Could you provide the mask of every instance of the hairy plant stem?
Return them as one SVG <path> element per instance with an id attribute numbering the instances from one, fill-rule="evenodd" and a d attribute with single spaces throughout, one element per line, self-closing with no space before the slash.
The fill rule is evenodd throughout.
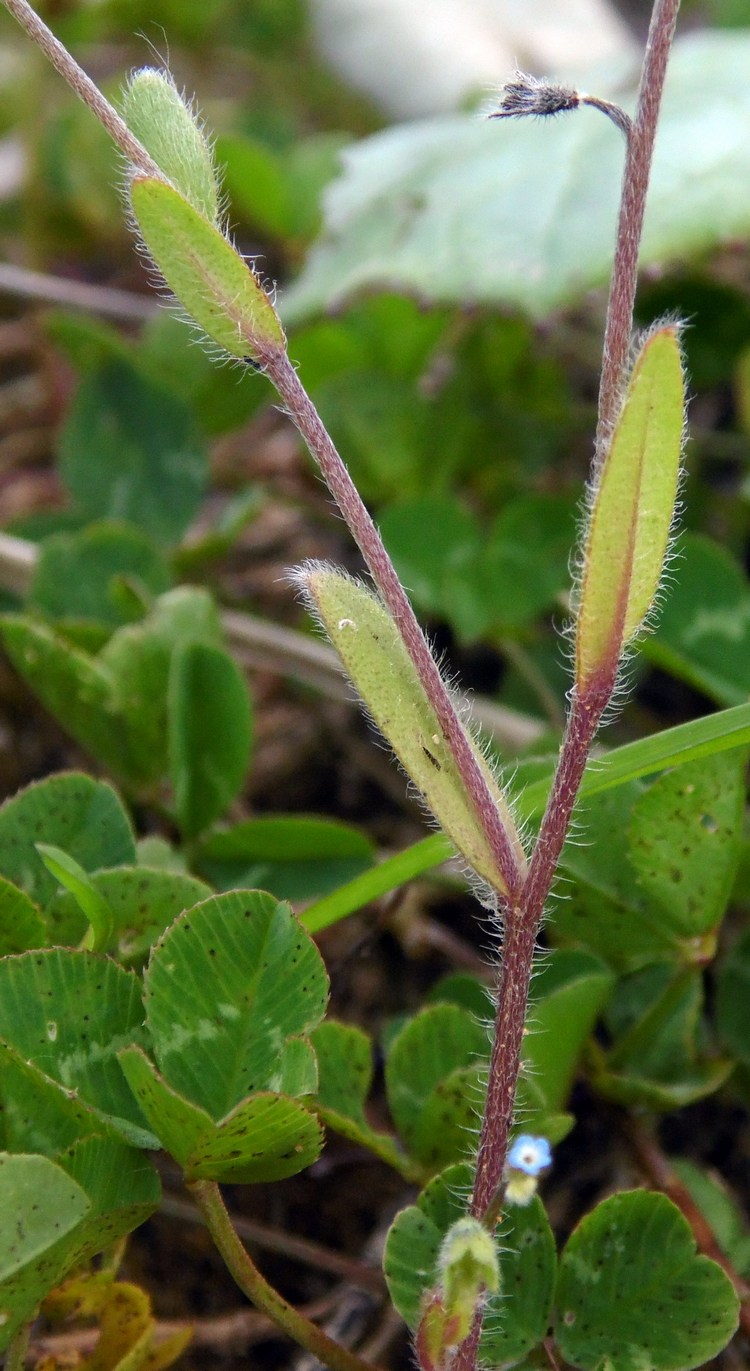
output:
<path id="1" fill-rule="evenodd" d="M 541 919 L 567 832 L 591 745 L 614 684 L 612 678 L 582 699 L 574 691 L 558 765 L 520 903 L 507 914 L 497 989 L 497 1008 L 484 1120 L 481 1131 L 471 1215 L 484 1220 L 491 1211 L 502 1178 L 518 1075 L 534 949 Z"/>
<path id="2" fill-rule="evenodd" d="M 581 692 L 574 688 L 557 769 L 521 896 L 506 916 L 502 959 L 498 975 L 496 1020 L 484 1117 L 482 1122 L 471 1213 L 493 1223 L 496 1217 L 496 1197 L 502 1182 L 518 1077 L 535 942 L 568 829 L 591 745 L 616 682 L 616 668 Z M 639 250 L 652 157 L 665 76 L 680 0 L 655 0 L 642 72 L 636 114 L 628 135 L 613 271 L 607 309 L 596 443 L 596 456 L 600 461 L 618 413 L 631 338 Z M 470 1333 L 452 1359 L 451 1371 L 476 1371 L 483 1315 L 479 1310 Z"/>
<path id="3" fill-rule="evenodd" d="M 596 452 L 601 453 L 618 415 L 631 341 L 639 252 L 652 159 L 666 70 L 679 8 L 680 0 L 655 0 L 643 64 L 636 111 L 627 140 L 614 260 L 606 316 L 602 371 L 600 382 Z"/>
<path id="4" fill-rule="evenodd" d="M 253 1305 L 264 1312 L 298 1344 L 334 1371 L 379 1371 L 376 1367 L 329 1337 L 319 1327 L 293 1307 L 269 1284 L 256 1267 L 238 1236 L 223 1202 L 218 1185 L 213 1181 L 188 1182 L 187 1188 L 200 1210 L 217 1248 L 236 1283 Z"/>
<path id="5" fill-rule="evenodd" d="M 375 583 L 397 626 L 401 637 L 446 737 L 476 814 L 505 883 L 506 891 L 497 891 L 502 905 L 516 898 L 526 873 L 526 858 L 519 842 L 512 840 L 490 794 L 485 777 L 472 748 L 469 738 L 410 603 L 373 521 L 348 471 L 303 386 L 286 352 L 259 348 L 259 355 L 266 373 L 287 406 L 288 412 L 319 466 L 324 479 L 365 560 Z"/>
<path id="6" fill-rule="evenodd" d="M 252 353 L 258 355 L 316 461 L 366 562 L 381 595 L 395 621 L 420 680 L 437 715 L 479 823 L 485 835 L 506 888 L 497 892 L 501 905 L 516 898 L 526 873 L 526 857 L 517 835 L 508 831 L 496 806 L 459 715 L 378 532 L 344 464 L 284 350 L 261 347 L 253 337 Z M 130 162 L 150 176 L 167 179 L 106 98 L 25 0 L 1 0 L 83 102 L 92 110 Z"/>

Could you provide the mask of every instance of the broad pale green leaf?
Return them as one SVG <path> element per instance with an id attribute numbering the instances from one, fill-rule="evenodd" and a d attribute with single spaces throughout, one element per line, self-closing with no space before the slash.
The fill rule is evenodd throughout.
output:
<path id="1" fill-rule="evenodd" d="M 718 969 L 717 980 L 717 1021 L 721 1038 L 741 1063 L 750 1064 L 750 931 L 746 931 L 739 937 Z"/>
<path id="2" fill-rule="evenodd" d="M 160 1198 L 160 1182 L 154 1167 L 143 1152 L 116 1139 L 90 1135 L 76 1143 L 59 1155 L 58 1160 L 72 1178 L 82 1186 L 92 1203 L 92 1208 L 71 1236 L 69 1267 L 77 1267 L 94 1255 L 106 1250 L 145 1221 L 156 1208 Z M 153 1150 L 155 1141 L 152 1134 L 146 1147 Z"/>
<path id="3" fill-rule="evenodd" d="M 542 962 L 532 985 L 532 1000 L 528 1011 L 523 1056 L 523 1069 L 530 1076 L 549 1110 L 560 1110 L 566 1106 L 580 1054 L 614 985 L 614 977 L 605 965 L 596 959 L 580 952 L 564 951 L 549 953 Z"/>
<path id="4" fill-rule="evenodd" d="M 37 841 L 53 843 L 74 857 L 86 871 L 135 861 L 135 844 L 130 821 L 118 797 L 109 785 L 82 774 L 68 773 L 52 776 L 32 784 L 4 803 L 0 811 L 0 872 L 24 890 L 43 907 L 55 893 L 58 884 L 44 866 L 35 848 Z"/>
<path id="5" fill-rule="evenodd" d="M 371 137 L 345 151 L 343 176 L 326 192 L 324 232 L 295 288 L 285 296 L 284 315 L 291 322 L 336 305 L 365 287 L 412 290 L 421 300 L 511 306 L 541 317 L 606 282 L 610 272 L 623 157 L 621 136 L 593 109 L 556 120 L 489 121 L 470 115 L 411 122 Z M 644 265 L 702 252 L 718 243 L 746 238 L 750 222 L 750 100 L 746 79 L 750 58 L 750 33 L 737 31 L 695 33 L 677 39 L 669 68 L 650 185 L 641 256 Z"/>
<path id="6" fill-rule="evenodd" d="M 210 222 L 219 226 L 219 188 L 211 147 L 203 132 L 202 122 L 189 103 L 183 100 L 168 72 L 151 68 L 143 68 L 132 73 L 123 92 L 122 111 L 124 120 L 175 188 Z"/>
<path id="7" fill-rule="evenodd" d="M 204 1110 L 183 1097 L 167 1083 L 140 1049 L 132 1046 L 121 1054 L 121 1064 L 140 1106 L 163 1145 L 179 1163 L 188 1179 L 208 1179 L 230 1183 L 255 1183 L 283 1178 L 295 1174 L 316 1160 L 322 1146 L 322 1130 L 315 1116 L 297 1100 L 272 1092 L 262 1091 L 242 1100 L 222 1119 L 214 1121 Z"/>
<path id="8" fill-rule="evenodd" d="M 139 1037 L 143 1016 L 139 979 L 109 960 L 92 953 L 59 948 L 51 948 L 0 960 L 0 1034 L 16 1051 L 70 1091 L 75 1089 L 86 1103 L 99 1110 L 127 1136 L 132 1136 L 132 1126 L 142 1130 L 142 1121 L 124 1081 L 117 1059 L 118 1050 Z"/>
<path id="9" fill-rule="evenodd" d="M 674 516 L 683 438 L 685 401 L 681 354 L 675 325 L 657 329 L 645 341 L 633 367 L 620 415 L 597 474 L 582 555 L 582 574 L 576 618 L 576 683 L 581 692 L 603 674 L 614 670 L 622 651 L 642 626 L 657 593 Z"/>
<path id="10" fill-rule="evenodd" d="M 247 775 L 252 742 L 253 722 L 249 693 L 245 677 L 227 651 L 198 642 L 184 645 L 174 653 L 170 665 L 168 693 L 168 748 L 177 819 L 184 838 L 191 839 L 220 817 L 237 795 Z"/>
<path id="11" fill-rule="evenodd" d="M 311 1037 L 317 1058 L 319 1078 L 316 1105 L 325 1124 L 345 1137 L 375 1153 L 403 1173 L 410 1170 L 407 1159 L 400 1153 L 393 1138 L 372 1128 L 365 1117 L 364 1108 L 373 1077 L 372 1043 L 363 1030 L 328 1018 L 314 1030 Z"/>
<path id="12" fill-rule="evenodd" d="M 116 586 L 124 581 L 139 588 L 142 593 L 157 595 L 169 590 L 171 577 L 167 562 L 152 539 L 139 529 L 123 523 L 101 522 L 89 525 L 78 533 L 53 535 L 41 545 L 29 596 L 29 605 L 54 618 L 91 620 L 115 628 L 125 620 Z"/>
<path id="13" fill-rule="evenodd" d="M 182 872 L 131 866 L 97 872 L 90 878 L 93 886 L 106 901 L 113 918 L 112 946 L 103 950 L 113 951 L 117 960 L 126 965 L 140 965 L 155 941 L 177 916 L 211 894 L 210 888 L 201 881 Z M 50 941 L 56 944 L 78 945 L 86 930 L 86 921 L 78 904 L 71 893 L 59 893 L 48 905 L 45 916 L 50 932 Z"/>
<path id="14" fill-rule="evenodd" d="M 421 1155 L 419 1149 L 431 1144 L 423 1132 L 423 1115 L 428 1106 L 434 1111 L 442 1105 L 443 1123 L 446 1127 L 456 1107 L 459 1128 L 466 1122 L 465 1102 L 460 1089 L 445 1091 L 453 1072 L 468 1067 L 474 1072 L 485 1063 L 489 1052 L 488 1032 L 470 1013 L 455 1004 L 442 1003 L 424 1009 L 403 1027 L 391 1045 L 386 1062 L 386 1086 L 390 1110 L 399 1133 L 409 1151 Z M 475 1077 L 472 1104 L 474 1109 L 482 1103 Z"/>
<path id="15" fill-rule="evenodd" d="M 256 891 L 236 891 L 212 898 L 186 912 L 171 927 L 154 949 L 145 979 L 147 1018 L 154 1044 L 154 1055 L 167 1083 L 216 1119 L 221 1119 L 247 1096 L 258 1090 L 284 1090 L 285 1040 L 305 1034 L 322 1019 L 329 983 L 318 950 L 285 904 L 280 906 L 272 896 Z"/>
<path id="16" fill-rule="evenodd" d="M 57 1281 L 65 1269 L 66 1237 L 77 1225 L 91 1205 L 84 1190 L 60 1167 L 42 1156 L 2 1154 L 0 1158 L 0 1209 L 4 1215 L 0 1234 L 0 1350 L 5 1349 L 20 1326 L 33 1315 L 40 1300 Z M 37 1203 L 40 1195 L 44 1196 L 44 1205 Z"/>
<path id="17" fill-rule="evenodd" d="M 25 951 L 31 948 L 42 946 L 47 941 L 45 924 L 35 903 L 25 892 L 4 877 L 0 877 L 0 956 Z"/>
<path id="18" fill-rule="evenodd" d="M 69 411 L 58 443 L 62 477 L 77 505 L 89 519 L 130 520 L 159 543 L 169 545 L 178 542 L 197 511 L 206 484 L 208 459 L 188 404 L 131 365 L 113 361 L 94 374 L 84 378 Z"/>
<path id="19" fill-rule="evenodd" d="M 576 879 L 569 899 L 556 907 L 553 926 L 555 939 L 582 945 L 618 966 L 631 969 L 659 960 L 698 964 L 711 952 L 715 930 L 724 913 L 740 854 L 743 751 L 734 750 L 672 770 L 645 787 L 634 781 L 600 796 L 595 804 L 584 808 L 590 846 L 583 848 L 568 843 L 561 860 L 566 871 Z"/>
<path id="20" fill-rule="evenodd" d="M 721 1249 L 729 1258 L 738 1274 L 746 1277 L 750 1268 L 750 1240 L 744 1215 L 715 1170 L 702 1167 L 684 1157 L 672 1157 L 668 1159 L 669 1167 L 687 1189 L 713 1231 Z"/>
<path id="21" fill-rule="evenodd" d="M 644 649 L 649 660 L 700 690 L 721 705 L 737 705 L 747 700 L 750 689 L 750 588 L 746 574 L 730 553 L 708 537 L 687 533 L 679 541 L 674 581 L 665 600 L 656 635 L 645 642 Z"/>
<path id="22" fill-rule="evenodd" d="M 511 1208 L 497 1236 L 501 1294 L 488 1299 L 480 1354 L 483 1362 L 493 1365 L 513 1365 L 546 1335 L 555 1275 L 555 1244 L 541 1202 L 536 1196 L 527 1208 Z M 433 1288 L 438 1278 L 437 1263 L 441 1242 L 449 1227 L 464 1213 L 472 1179 L 470 1167 L 456 1164 L 433 1179 L 419 1197 L 417 1204 L 399 1212 L 388 1234 L 384 1258 L 384 1271 L 393 1303 L 412 1329 L 419 1324 L 423 1293 Z"/>
<path id="23" fill-rule="evenodd" d="M 373 845 L 364 833 L 350 825 L 319 817 L 274 815 L 240 822 L 228 828 L 212 832 L 198 842 L 194 855 L 194 867 L 221 890 L 236 888 L 258 888 L 270 891 L 279 899 L 305 901 L 336 889 L 370 866 L 375 854 Z"/>
<path id="24" fill-rule="evenodd" d="M 746 751 L 738 749 L 672 770 L 657 778 L 635 802 L 629 828 L 629 855 L 640 891 L 668 912 L 670 925 L 684 937 L 704 935 L 720 921 L 727 905 L 738 864 L 743 838 Z"/>
<path id="25" fill-rule="evenodd" d="M 5 1042 L 0 1042 L 0 1116 L 0 1146 L 15 1153 L 38 1153 L 54 1159 L 64 1150 L 94 1132 L 104 1136 L 115 1136 L 106 1121 L 82 1100 L 49 1076 Z"/>
<path id="26" fill-rule="evenodd" d="M 187 1162 L 186 1175 L 192 1179 L 215 1179 L 245 1183 L 257 1183 L 278 1180 L 296 1174 L 317 1160 L 323 1145 L 323 1131 L 315 1115 L 298 1100 L 268 1091 L 257 1093 L 234 1108 L 211 1135 L 200 1140 Z"/>
<path id="27" fill-rule="evenodd" d="M 257 347 L 284 349 L 284 335 L 279 320 L 268 295 L 247 263 L 216 227 L 205 219 L 172 187 L 154 179 L 138 176 L 131 182 L 130 199 L 134 216 L 146 247 L 169 288 L 200 329 L 231 356 L 242 358 L 255 356 Z"/>
<path id="28" fill-rule="evenodd" d="M 279 152 L 259 140 L 243 135 L 224 135 L 218 139 L 216 153 L 222 168 L 227 191 L 239 212 L 254 227 L 288 242 L 310 238 L 320 227 L 319 199 L 324 186 L 339 171 L 339 152 L 348 139 L 339 133 L 325 133 L 297 139 L 289 148 Z"/>
<path id="29" fill-rule="evenodd" d="M 703 1051 L 701 1025 L 704 1003 L 702 972 L 700 968 L 682 968 L 665 963 L 648 966 L 619 982 L 605 1019 L 612 1046 L 597 1052 L 591 1064 L 591 1078 L 596 1092 L 625 1106 L 662 1111 L 682 1107 L 716 1090 L 732 1070 L 732 1061 Z"/>
<path id="30" fill-rule="evenodd" d="M 314 565 L 300 571 L 301 583 L 368 711 L 437 819 L 470 865 L 496 890 L 505 890 L 505 883 L 471 805 L 438 718 L 427 697 L 394 622 L 382 602 L 364 586 L 335 569 Z M 521 870 L 526 860 L 506 799 L 478 749 L 474 749 Z"/>
<path id="31" fill-rule="evenodd" d="M 602 1203 L 577 1226 L 562 1255 L 556 1299 L 557 1309 L 556 1338 L 563 1358 L 584 1371 L 596 1371 L 605 1364 L 614 1371 L 688 1371 L 707 1362 L 725 1346 L 737 1326 L 738 1299 L 730 1280 L 711 1259 L 697 1254 L 695 1240 L 686 1219 L 664 1195 L 637 1191 L 615 1195 Z"/>

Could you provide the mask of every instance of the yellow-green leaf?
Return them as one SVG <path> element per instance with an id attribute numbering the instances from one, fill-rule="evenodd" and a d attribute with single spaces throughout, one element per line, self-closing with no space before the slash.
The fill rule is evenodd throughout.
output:
<path id="1" fill-rule="evenodd" d="M 367 709 L 443 829 L 472 868 L 496 890 L 507 889 L 469 799 L 450 747 L 395 625 L 383 603 L 364 586 L 332 567 L 314 565 L 302 569 L 300 580 Z M 506 799 L 480 752 L 472 745 L 521 867 L 526 859 Z"/>
<path id="2" fill-rule="evenodd" d="M 190 106 L 179 93 L 169 73 L 150 68 L 144 68 L 131 74 L 123 96 L 123 116 L 133 134 L 137 137 L 172 184 L 205 218 L 218 227 L 220 210 L 218 181 L 210 145 L 203 132 L 202 126 Z"/>
<path id="3" fill-rule="evenodd" d="M 663 570 L 675 510 L 684 427 L 685 386 L 677 326 L 671 325 L 656 329 L 644 342 L 632 371 L 621 413 L 604 456 L 593 497 L 584 552 L 576 638 L 576 678 L 579 690 L 615 670 L 620 654 L 641 628 L 653 604 Z"/>
<path id="4" fill-rule="evenodd" d="M 130 190 L 132 210 L 144 243 L 165 281 L 180 303 L 209 338 L 234 357 L 257 359 L 258 349 L 284 348 L 284 336 L 280 321 L 268 295 L 244 259 L 214 225 L 210 223 L 173 187 L 154 178 L 134 177 Z"/>

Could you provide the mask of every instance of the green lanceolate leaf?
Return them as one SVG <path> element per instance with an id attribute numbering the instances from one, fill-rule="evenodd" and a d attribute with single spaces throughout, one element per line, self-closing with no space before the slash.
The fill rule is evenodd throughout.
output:
<path id="1" fill-rule="evenodd" d="M 579 689 L 587 686 L 602 673 L 613 672 L 622 651 L 640 629 L 653 604 L 660 582 L 675 509 L 684 423 L 684 383 L 677 328 L 669 325 L 652 333 L 641 349 L 630 379 L 620 416 L 603 458 L 594 492 L 584 551 L 576 636 L 576 678 Z"/>
<path id="2" fill-rule="evenodd" d="M 505 883 L 478 822 L 441 725 L 427 697 L 396 626 L 382 602 L 366 588 L 333 567 L 315 565 L 303 569 L 299 578 L 367 709 L 444 830 L 473 869 L 495 889 L 505 889 Z M 522 847 L 504 796 L 480 753 L 474 750 L 521 866 L 524 862 Z"/>
<path id="3" fill-rule="evenodd" d="M 283 350 L 285 334 L 268 295 L 247 263 L 215 226 L 207 220 L 173 187 L 153 178 L 135 177 L 130 192 L 132 210 L 145 245 L 169 288 L 202 331 L 225 351 L 235 358 L 256 358 L 258 348 Z"/>
<path id="4" fill-rule="evenodd" d="M 688 1371 L 709 1361 L 724 1347 L 737 1326 L 738 1300 L 730 1280 L 715 1262 L 697 1254 L 695 1240 L 688 1224 L 675 1205 L 663 1195 L 640 1191 L 617 1194 L 602 1203 L 577 1226 L 562 1255 L 556 1301 L 558 1309 L 556 1339 L 564 1360 L 587 1371 L 607 1366 L 612 1371 L 640 1371 L 647 1366 L 655 1371 Z"/>
<path id="5" fill-rule="evenodd" d="M 89 878 L 92 886 L 111 912 L 112 932 L 109 946 L 102 946 L 101 951 L 113 951 L 117 960 L 126 965 L 142 965 L 154 943 L 177 916 L 211 894 L 210 888 L 201 881 L 182 872 L 156 869 L 146 866 L 126 866 L 97 872 Z M 44 913 L 50 942 L 56 945 L 78 945 L 86 932 L 86 919 L 74 895 L 66 890 L 54 897 Z"/>
<path id="6" fill-rule="evenodd" d="M 219 227 L 219 187 L 210 145 L 203 132 L 201 123 L 187 102 L 182 98 L 169 74 L 152 68 L 144 68 L 132 74 L 124 91 L 122 113 L 127 124 L 174 186 L 204 218 Z"/>
<path id="7" fill-rule="evenodd" d="M 54 845 L 37 843 L 36 847 L 48 871 L 74 896 L 90 925 L 90 938 L 87 934 L 87 946 L 93 951 L 103 950 L 110 938 L 113 928 L 113 916 L 106 899 L 94 884 L 86 871 L 68 854 Z"/>

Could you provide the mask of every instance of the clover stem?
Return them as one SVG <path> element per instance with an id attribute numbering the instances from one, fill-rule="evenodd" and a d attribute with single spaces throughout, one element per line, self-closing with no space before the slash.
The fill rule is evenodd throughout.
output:
<path id="1" fill-rule="evenodd" d="M 207 1181 L 187 1182 L 187 1189 L 200 1209 L 217 1248 L 236 1283 L 253 1305 L 265 1313 L 292 1339 L 333 1371 L 378 1371 L 377 1367 L 330 1338 L 315 1324 L 291 1305 L 272 1287 L 254 1264 L 234 1228 L 216 1183 Z"/>

